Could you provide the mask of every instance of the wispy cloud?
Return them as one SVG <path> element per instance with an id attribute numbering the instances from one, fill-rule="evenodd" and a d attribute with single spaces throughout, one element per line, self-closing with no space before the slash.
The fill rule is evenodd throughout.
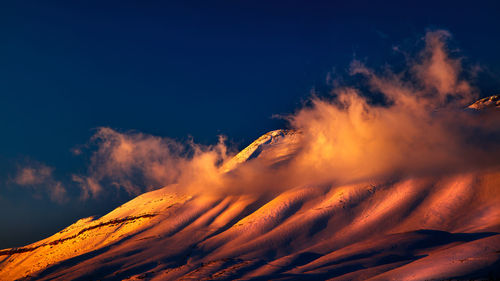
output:
<path id="1" fill-rule="evenodd" d="M 61 182 L 54 179 L 53 174 L 54 169 L 41 163 L 35 162 L 31 162 L 31 163 L 22 167 L 19 167 L 16 175 L 13 180 L 14 183 L 21 187 L 30 189 L 37 198 L 42 194 L 47 194 L 52 202 L 63 203 L 68 200 L 66 189 Z"/>
<path id="2" fill-rule="evenodd" d="M 488 138 L 492 139 L 500 133 L 498 116 L 479 117 L 464 111 L 464 107 L 474 101 L 477 96 L 475 88 L 465 79 L 460 58 L 454 58 L 448 55 L 447 45 L 450 35 L 446 30 L 428 31 L 423 38 L 426 47 L 408 62 L 406 69 L 401 72 L 394 72 L 386 68 L 380 71 L 368 67 L 357 61 L 351 64 L 351 75 L 359 75 L 365 78 L 371 91 L 380 93 L 386 101 L 386 105 L 373 105 L 360 87 L 350 85 L 333 89 L 334 98 L 330 99 L 313 98 L 311 107 L 303 108 L 290 118 L 292 125 L 303 132 L 303 150 L 297 158 L 291 173 L 310 182 L 319 181 L 349 182 L 361 180 L 386 178 L 395 175 L 413 176 L 422 174 L 431 175 L 462 171 L 473 171 L 489 165 L 500 165 L 500 143 L 487 142 Z"/>
<path id="3" fill-rule="evenodd" d="M 24 186 L 41 184 L 52 177 L 52 173 L 53 169 L 49 167 L 42 164 L 38 164 L 37 167 L 26 167 L 19 169 L 18 173 L 14 180 L 14 182 L 20 185 Z"/>
<path id="4" fill-rule="evenodd" d="M 72 175 L 73 180 L 81 186 L 83 199 L 97 196 L 110 186 L 123 189 L 130 194 L 134 195 L 177 182 L 195 171 L 200 172 L 192 176 L 200 179 L 211 173 L 215 174 L 216 164 L 226 157 L 226 150 L 222 142 L 214 146 L 203 146 L 190 142 L 186 144 L 182 144 L 171 139 L 135 132 L 128 132 L 122 133 L 107 127 L 98 128 L 90 143 L 97 145 L 97 150 L 93 152 L 87 175 Z"/>

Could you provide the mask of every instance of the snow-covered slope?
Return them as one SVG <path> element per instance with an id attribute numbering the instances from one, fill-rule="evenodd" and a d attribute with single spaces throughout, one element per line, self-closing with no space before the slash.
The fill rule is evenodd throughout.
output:
<path id="1" fill-rule="evenodd" d="M 438 177 L 424 177 L 388 182 L 367 182 L 342 186 L 299 186 L 282 191 L 266 194 L 217 195 L 206 193 L 191 196 L 178 193 L 170 186 L 141 195 L 98 219 L 88 218 L 82 219 L 48 238 L 24 247 L 0 250 L 0 280 L 12 280 L 23 278 L 30 280 L 243 280 L 297 279 L 304 280 L 420 280 L 498 276 L 500 265 L 500 171 L 491 171 L 457 174 Z M 264 159 L 271 165 L 283 161 L 297 149 L 295 145 L 301 134 L 293 131 L 277 130 L 265 134 L 220 168 L 226 173 L 255 158 Z"/>
<path id="2" fill-rule="evenodd" d="M 486 276 L 500 261 L 500 200 L 497 190 L 500 185 L 500 173 L 486 173 L 455 176 L 437 181 L 426 179 L 411 180 L 385 185 L 362 184 L 335 188 L 298 188 L 286 191 L 272 198 L 261 198 L 250 196 L 204 197 L 183 197 L 169 192 L 166 188 L 141 195 L 98 220 L 83 219 L 49 238 L 25 247 L 1 251 L 0 275 L 4 281 L 28 276 L 35 280 L 149 279 L 153 280 L 250 279 L 296 278 L 354 280 L 373 278 L 377 280 L 420 280 L 479 275 Z"/>
<path id="3" fill-rule="evenodd" d="M 228 172 L 232 170 L 240 164 L 247 161 L 258 157 L 262 160 L 267 160 L 267 164 L 278 163 L 287 159 L 297 148 L 298 140 L 300 133 L 292 130 L 285 130 L 281 129 L 268 132 L 260 137 L 245 148 L 235 156 L 224 164 L 221 168 L 224 172 Z"/>
<path id="4" fill-rule="evenodd" d="M 479 110 L 490 109 L 500 109 L 500 95 L 494 95 L 492 96 L 486 97 L 479 100 L 469 106 L 468 108 Z"/>

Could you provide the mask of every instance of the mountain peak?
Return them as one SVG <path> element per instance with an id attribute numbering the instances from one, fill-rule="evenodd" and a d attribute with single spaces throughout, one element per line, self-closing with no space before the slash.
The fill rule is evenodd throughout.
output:
<path id="1" fill-rule="evenodd" d="M 500 95 L 494 95 L 480 99 L 469 106 L 468 107 L 468 108 L 477 110 L 492 109 L 500 109 Z"/>
<path id="2" fill-rule="evenodd" d="M 266 133 L 257 139 L 245 148 L 224 164 L 221 169 L 224 172 L 228 172 L 234 169 L 241 164 L 245 162 L 258 157 L 262 157 L 261 155 L 265 150 L 267 155 L 270 150 L 277 152 L 278 148 L 285 148 L 283 147 L 292 148 L 296 144 L 298 140 L 297 136 L 298 132 L 295 130 L 278 129 Z M 281 154 L 285 153 L 287 154 L 292 151 L 287 151 L 288 153 L 281 151 Z"/>

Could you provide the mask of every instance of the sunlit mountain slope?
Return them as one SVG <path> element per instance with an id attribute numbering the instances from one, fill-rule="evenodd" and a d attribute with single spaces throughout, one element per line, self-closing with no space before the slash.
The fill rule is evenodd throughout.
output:
<path id="1" fill-rule="evenodd" d="M 100 218 L 84 218 L 48 238 L 24 247 L 0 250 L 0 280 L 11 280 L 23 278 L 29 280 L 235 280 L 307 279 L 314 280 L 421 280 L 457 278 L 480 278 L 500 275 L 500 171 L 492 169 L 480 171 L 436 176 L 421 176 L 387 181 L 367 182 L 345 185 L 304 185 L 268 192 L 234 194 L 216 193 L 181 194 L 174 185 L 141 195 Z M 293 131 L 277 130 L 265 134 L 221 167 L 222 172 L 228 173 L 259 158 L 271 166 L 285 161 L 297 151 L 296 143 L 301 134 Z"/>
<path id="2" fill-rule="evenodd" d="M 477 101 L 468 107 L 470 108 L 478 110 L 486 109 L 491 108 L 496 109 L 500 108 L 500 95 L 495 95 L 487 97 L 486 97 Z"/>

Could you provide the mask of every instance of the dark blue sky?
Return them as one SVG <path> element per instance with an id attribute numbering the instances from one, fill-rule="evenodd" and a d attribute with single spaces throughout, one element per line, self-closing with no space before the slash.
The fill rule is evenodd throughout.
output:
<path id="1" fill-rule="evenodd" d="M 16 187 L 11 181 L 16 169 L 24 163 L 37 161 L 55 168 L 55 175 L 63 181 L 69 180 L 70 174 L 86 171 L 88 157 L 72 155 L 71 149 L 87 142 L 96 127 L 107 126 L 121 130 L 132 130 L 184 140 L 190 135 L 197 142 L 206 144 L 215 143 L 218 134 L 228 135 L 230 141 L 242 147 L 266 131 L 284 126 L 283 120 L 270 118 L 275 114 L 291 113 L 303 103 L 313 88 L 324 89 L 327 73 L 334 69 L 343 72 L 355 55 L 373 65 L 383 65 L 393 56 L 392 47 L 397 44 L 411 45 L 429 29 L 444 28 L 453 33 L 453 40 L 467 60 L 482 65 L 485 70 L 477 83 L 482 95 L 489 95 L 500 90 L 500 4 L 496 1 L 483 2 L 437 1 L 401 1 L 383 4 L 348 1 L 160 1 L 42 1 L 25 1 L 19 0 L 0 3 L 0 124 L 2 132 L 0 149 L 0 247 L 19 246 L 51 234 L 80 217 L 104 213 L 127 198 L 72 202 L 60 205 L 43 198 L 34 198 L 28 189 Z"/>

